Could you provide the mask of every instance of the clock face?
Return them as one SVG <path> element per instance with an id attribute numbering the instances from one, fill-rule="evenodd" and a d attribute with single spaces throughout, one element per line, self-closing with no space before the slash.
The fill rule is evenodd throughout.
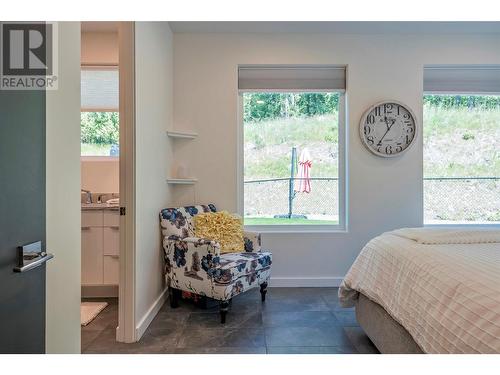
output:
<path id="1" fill-rule="evenodd" d="M 392 157 L 398 155 L 407 150 L 416 138 L 417 127 L 415 117 L 410 109 L 401 103 L 394 101 L 390 101 L 373 105 L 363 116 L 360 123 L 360 135 L 367 148 L 376 155 L 384 157 Z"/>

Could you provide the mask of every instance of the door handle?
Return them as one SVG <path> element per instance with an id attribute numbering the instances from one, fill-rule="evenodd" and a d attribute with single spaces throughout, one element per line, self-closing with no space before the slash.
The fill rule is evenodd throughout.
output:
<path id="1" fill-rule="evenodd" d="M 13 270 L 14 272 L 19 273 L 26 272 L 42 265 L 52 258 L 54 258 L 53 254 L 49 254 L 42 251 L 42 245 L 41 241 L 40 241 L 17 247 L 18 253 L 18 264 Z"/>

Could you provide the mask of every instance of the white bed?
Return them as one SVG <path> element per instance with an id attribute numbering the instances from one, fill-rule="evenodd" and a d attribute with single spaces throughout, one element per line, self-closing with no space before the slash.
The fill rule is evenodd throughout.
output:
<path id="1" fill-rule="evenodd" d="M 346 276 L 339 290 L 340 301 L 346 307 L 355 306 L 360 293 L 381 307 L 408 332 L 424 353 L 500 353 L 500 230 L 474 229 L 442 229 L 406 228 L 382 234 L 369 242 L 363 249 Z"/>

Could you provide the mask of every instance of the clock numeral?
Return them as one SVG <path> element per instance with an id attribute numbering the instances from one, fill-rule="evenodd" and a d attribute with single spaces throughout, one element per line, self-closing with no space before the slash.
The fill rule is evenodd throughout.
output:
<path id="1" fill-rule="evenodd" d="M 406 112 L 403 116 L 404 119 L 410 119 L 410 115 L 407 113 Z"/>
<path id="2" fill-rule="evenodd" d="M 374 124 L 375 122 L 375 116 L 373 115 L 369 115 L 367 118 L 366 123 L 369 124 Z"/>
<path id="3" fill-rule="evenodd" d="M 368 136 L 367 139 L 367 141 L 369 145 L 373 145 L 374 143 L 374 137 L 372 136 Z"/>
<path id="4" fill-rule="evenodd" d="M 400 114 L 400 110 L 401 106 L 399 105 L 397 105 L 397 113 L 398 117 Z"/>
<path id="5" fill-rule="evenodd" d="M 371 128 L 370 126 L 365 125 L 364 128 L 364 132 L 365 136 L 370 134 L 372 129 Z"/>
<path id="6" fill-rule="evenodd" d="M 405 139 L 406 145 L 409 145 L 411 142 L 413 138 L 411 137 L 407 134 L 406 137 L 406 141 Z"/>
<path id="7" fill-rule="evenodd" d="M 392 114 L 392 110 L 393 106 L 392 104 L 384 104 L 384 114 Z"/>
<path id="8" fill-rule="evenodd" d="M 381 116 L 381 107 L 379 106 L 377 107 L 375 107 L 374 112 L 375 112 L 375 116 Z"/>
<path id="9" fill-rule="evenodd" d="M 392 154 L 393 152 L 392 145 L 387 145 L 385 148 L 385 153 L 388 154 Z"/>
<path id="10" fill-rule="evenodd" d="M 403 147 L 401 146 L 397 146 L 396 149 L 396 153 L 398 153 L 402 151 L 403 149 Z"/>

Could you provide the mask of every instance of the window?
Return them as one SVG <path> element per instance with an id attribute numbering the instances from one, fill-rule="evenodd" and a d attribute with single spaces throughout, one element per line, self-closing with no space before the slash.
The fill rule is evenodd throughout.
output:
<path id="1" fill-rule="evenodd" d="M 271 226 L 282 229 L 292 225 L 295 230 L 301 225 L 304 229 L 311 229 L 317 226 L 343 227 L 344 202 L 343 197 L 344 156 L 343 115 L 345 68 L 333 68 L 316 71 L 314 67 L 278 69 L 262 71 L 254 67 L 251 72 L 240 72 L 240 84 L 242 127 L 242 177 L 243 213 L 245 226 Z M 330 87 L 318 87 L 318 83 L 324 85 L 325 80 Z"/>
<path id="2" fill-rule="evenodd" d="M 118 70 L 114 67 L 85 67 L 81 73 L 81 156 L 119 156 L 119 116 L 118 109 L 119 105 L 118 84 Z"/>
<path id="3" fill-rule="evenodd" d="M 423 126 L 424 148 L 424 224 L 500 224 L 500 87 L 499 83 L 500 70 L 491 68 L 471 68 L 461 67 L 445 68 L 426 69 L 424 76 L 424 87 L 428 93 L 424 97 Z M 495 73 L 493 77 L 488 77 L 490 73 Z"/>

